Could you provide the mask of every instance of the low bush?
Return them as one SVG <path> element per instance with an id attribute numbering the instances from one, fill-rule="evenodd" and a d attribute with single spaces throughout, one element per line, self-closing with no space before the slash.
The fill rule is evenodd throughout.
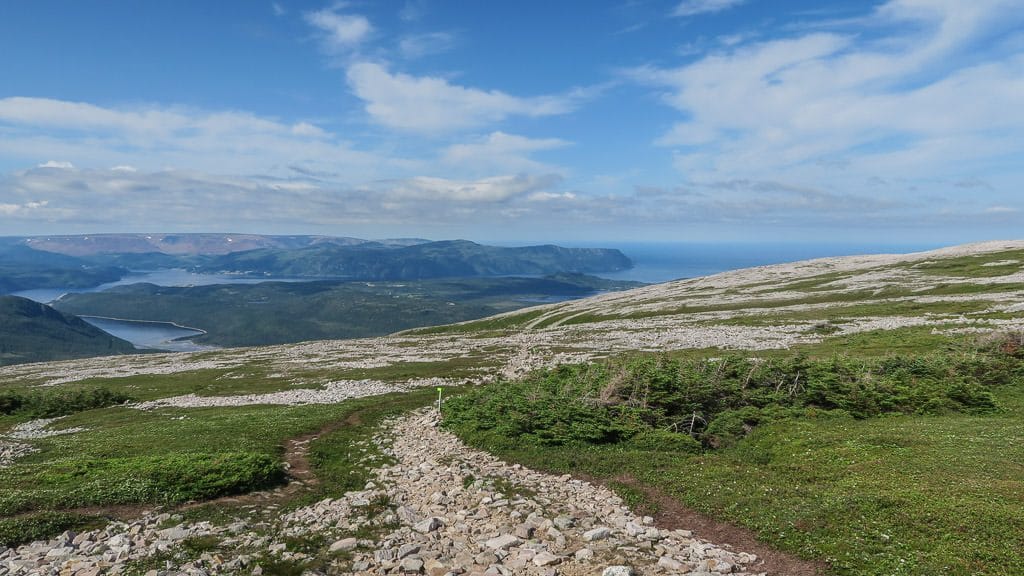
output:
<path id="1" fill-rule="evenodd" d="M 38 418 L 48 418 L 67 415 L 79 412 L 121 404 L 132 399 L 127 395 L 104 388 L 95 388 L 86 390 L 70 390 L 54 389 L 37 392 L 20 393 L 11 391 L 0 392 L 0 415 L 18 414 Z"/>
<path id="2" fill-rule="evenodd" d="M 731 445 L 762 423 L 787 419 L 826 415 L 862 419 L 885 414 L 991 413 L 998 410 L 991 388 L 1024 380 L 1024 361 L 1019 348 L 998 342 L 979 348 L 926 355 L 867 359 L 838 356 L 814 360 L 801 355 L 762 360 L 733 355 L 713 359 L 683 360 L 649 355 L 595 364 L 571 365 L 537 372 L 520 381 L 494 383 L 449 400 L 444 409 L 445 425 L 477 444 L 498 448 L 524 445 L 553 446 L 621 444 L 643 450 L 690 452 L 698 442 L 711 449 Z"/>

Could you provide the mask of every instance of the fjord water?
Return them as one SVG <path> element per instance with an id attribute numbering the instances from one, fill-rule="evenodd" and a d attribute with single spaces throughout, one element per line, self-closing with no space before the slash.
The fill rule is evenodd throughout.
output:
<path id="1" fill-rule="evenodd" d="M 932 249 L 937 245 L 881 245 L 819 243 L 781 244 L 721 243 L 709 244 L 687 243 L 560 243 L 565 246 L 618 248 L 634 262 L 634 267 L 625 271 L 596 274 L 604 278 L 652 283 L 703 276 L 736 269 L 832 256 L 887 253 L 904 253 Z M 203 332 L 167 323 L 87 317 L 86 321 L 141 348 L 174 351 L 194 351 L 208 348 L 187 340 Z M 228 274 L 198 274 L 179 269 L 135 272 L 119 281 L 87 289 L 40 289 L 23 291 L 15 294 L 45 303 L 51 302 L 68 292 L 96 292 L 117 286 L 145 282 L 163 286 L 193 286 L 217 284 L 257 283 L 269 280 L 280 281 L 286 279 L 274 278 L 260 279 Z M 551 303 L 564 300 L 560 297 L 532 299 L 529 304 Z M 534 240 L 513 244 L 520 246 L 538 243 Z M 291 277 L 288 281 L 302 281 Z"/>
<path id="2" fill-rule="evenodd" d="M 118 286 L 140 283 L 150 283 L 159 286 L 178 287 L 223 284 L 252 284 L 271 280 L 276 281 L 302 281 L 301 279 L 287 278 L 256 278 L 233 274 L 196 273 L 183 269 L 162 269 L 146 271 L 134 271 L 120 280 L 89 288 L 44 288 L 27 290 L 13 293 L 13 295 L 27 298 L 42 303 L 50 303 L 58 299 L 64 294 L 72 292 L 84 293 L 99 292 Z"/>
<path id="3" fill-rule="evenodd" d="M 112 335 L 132 343 L 136 348 L 183 352 L 209 349 L 212 347 L 200 345 L 187 339 L 203 334 L 202 330 L 179 326 L 171 323 L 162 322 L 124 320 L 90 316 L 81 316 L 84 321 Z"/>
<path id="4" fill-rule="evenodd" d="M 597 274 L 604 278 L 655 283 L 710 275 L 731 270 L 826 257 L 871 254 L 906 253 L 935 249 L 942 246 L 935 244 L 844 244 L 823 242 L 819 243 L 615 243 L 572 244 L 579 247 L 605 247 L 618 248 L 635 262 L 633 268 L 619 272 Z"/>

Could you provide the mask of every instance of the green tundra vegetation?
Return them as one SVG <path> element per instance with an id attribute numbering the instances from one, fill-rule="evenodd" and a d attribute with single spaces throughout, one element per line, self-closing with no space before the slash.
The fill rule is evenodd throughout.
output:
<path id="1" fill-rule="evenodd" d="M 1024 572 L 1024 519 L 1020 514 L 1024 472 L 1024 353 L 1019 336 L 982 342 L 958 343 L 943 351 L 870 357 L 785 355 L 753 360 L 740 356 L 674 359 L 666 356 L 633 356 L 596 364 L 565 366 L 535 373 L 519 381 L 496 383 L 470 391 L 444 404 L 444 424 L 466 441 L 509 460 L 558 473 L 583 473 L 608 482 L 636 506 L 656 507 L 651 490 L 676 499 L 697 510 L 753 529 L 761 540 L 808 558 L 826 561 L 833 574 L 1007 574 Z"/>
<path id="2" fill-rule="evenodd" d="M 337 380 L 368 378 L 397 383 L 434 375 L 459 381 L 497 372 L 515 354 L 593 353 L 593 362 L 558 366 L 482 386 L 447 390 L 443 424 L 468 442 L 508 460 L 557 473 L 573 473 L 606 483 L 638 509 L 653 512 L 668 498 L 719 521 L 747 527 L 768 545 L 821 563 L 826 575 L 1024 574 L 1024 342 L 1020 330 L 1023 255 L 1007 251 L 891 264 L 857 271 L 822 266 L 772 282 L 750 273 L 745 284 L 691 282 L 576 303 L 531 309 L 450 326 L 419 328 L 389 340 L 402 353 L 365 364 L 345 364 L 345 346 L 324 345 L 341 363 L 328 367 L 284 347 L 273 350 L 219 350 L 184 356 L 197 368 L 166 374 L 139 369 L 147 358 L 109 359 L 119 369 L 45 388 L 65 367 L 9 369 L 0 394 L 0 435 L 38 416 L 66 415 L 49 429 L 81 427 L 84 431 L 29 441 L 36 450 L 0 471 L 0 544 L 8 545 L 99 522 L 97 507 L 175 506 L 193 499 L 207 504 L 178 511 L 187 518 L 227 522 L 247 511 L 218 497 L 282 485 L 286 440 L 319 431 L 308 456 L 320 483 L 276 502 L 280 511 L 362 487 L 385 456 L 368 443 L 383 419 L 436 400 L 433 388 L 327 405 L 136 409 L 121 405 L 124 399 L 143 401 L 178 395 L 220 396 L 306 388 Z M 773 328 L 795 338 L 757 350 L 666 346 L 661 354 L 630 352 L 628 345 L 594 346 L 609 330 L 750 333 L 749 327 Z M 479 294 L 478 304 L 514 300 L 495 279 L 373 283 L 396 300 L 413 299 L 425 288 Z M 314 569 L 325 543 L 311 540 L 299 547 L 313 558 L 303 566 L 260 562 L 268 575 Z M 232 295 L 265 309 L 290 288 L 270 286 Z M 142 572 L 163 566 L 155 557 L 138 565 Z M 216 544 L 196 541 L 185 547 L 198 553 Z M 423 354 L 433 344 L 453 351 Z M 308 289 L 329 293 L 331 282 Z"/>
<path id="3" fill-rule="evenodd" d="M 85 426 L 89 429 L 72 435 L 51 437 L 38 444 L 41 450 L 0 471 L 0 545 L 8 546 L 53 535 L 65 529 L 86 527 L 102 521 L 112 506 L 137 506 L 136 515 L 145 506 L 182 504 L 279 486 L 286 480 L 282 459 L 285 440 L 321 430 L 339 421 L 310 445 L 309 461 L 321 483 L 284 504 L 293 507 L 361 488 L 384 458 L 372 445 L 355 446 L 373 436 L 381 420 L 430 403 L 436 394 L 430 389 L 410 392 L 354 400 L 337 405 L 285 406 L 258 405 L 228 408 L 140 410 L 118 406 L 87 409 L 79 404 L 61 411 L 72 415 L 61 421 L 59 428 Z M 0 431 L 35 415 L 29 411 L 15 410 L 0 415 Z M 222 505 L 212 504 L 189 513 L 195 517 L 225 518 Z"/>

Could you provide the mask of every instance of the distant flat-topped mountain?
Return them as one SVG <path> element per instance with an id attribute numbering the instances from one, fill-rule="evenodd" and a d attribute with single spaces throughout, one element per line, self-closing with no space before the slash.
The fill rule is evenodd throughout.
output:
<path id="1" fill-rule="evenodd" d="M 32 249 L 80 257 L 107 254 L 134 254 L 157 253 L 172 255 L 218 255 L 257 249 L 296 249 L 324 243 L 338 245 L 356 245 L 371 242 L 363 239 L 346 237 L 212 233 L 155 233 L 151 234 L 107 234 L 47 236 L 24 238 L 22 243 Z M 404 246 L 428 241 L 419 239 L 396 239 L 377 241 L 386 245 Z"/>
<path id="2" fill-rule="evenodd" d="M 89 324 L 75 316 L 57 311 L 49 306 L 16 296 L 0 296 L 0 365 L 134 353 L 136 349 L 128 342 L 113 336 Z"/>
<path id="3" fill-rule="evenodd" d="M 407 280 L 437 278 L 506 275 L 541 275 L 561 273 L 588 273 L 617 271 L 631 268 L 632 262 L 618 250 L 593 248 L 567 248 L 551 245 L 520 247 L 503 247 L 487 246 L 464 240 L 453 240 L 400 246 L 371 242 L 356 245 L 320 244 L 298 249 L 262 249 L 234 253 L 211 259 L 196 269 L 208 272 L 226 272 L 301 277 L 344 277 L 359 280 Z"/>
<path id="4" fill-rule="evenodd" d="M 463 240 L 437 242 L 414 238 L 367 240 L 345 237 L 212 234 L 116 234 L 0 238 L 0 294 L 39 288 L 86 288 L 118 280 L 134 270 L 186 269 L 195 272 L 241 274 L 254 277 L 341 278 L 356 280 L 410 280 L 453 277 L 615 272 L 633 267 L 630 259 L 616 249 L 568 248 L 551 245 L 519 247 L 494 247 Z"/>

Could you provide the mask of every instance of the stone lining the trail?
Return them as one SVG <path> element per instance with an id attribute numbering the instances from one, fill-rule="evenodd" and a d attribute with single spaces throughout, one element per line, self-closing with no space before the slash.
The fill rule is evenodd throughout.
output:
<path id="1" fill-rule="evenodd" d="M 341 381 L 330 382 L 320 389 L 303 388 L 262 394 L 248 394 L 225 396 L 201 396 L 190 394 L 148 401 L 132 405 L 132 407 L 142 410 L 174 407 L 179 408 L 220 407 L 242 406 L 263 404 L 270 405 L 336 404 L 351 399 L 403 391 L 426 386 L 451 386 L 451 381 L 441 378 L 425 378 L 409 380 L 400 384 L 386 383 L 377 380 Z"/>
<path id="2" fill-rule="evenodd" d="M 762 574 L 757 556 L 695 539 L 689 531 L 658 529 L 652 518 L 636 516 L 608 489 L 566 476 L 552 476 L 502 462 L 488 454 L 466 447 L 454 436 L 437 428 L 436 413 L 423 410 L 393 421 L 374 440 L 396 463 L 375 468 L 375 479 L 362 490 L 319 502 L 276 517 L 274 504 L 261 508 L 261 518 L 238 519 L 225 525 L 183 522 L 180 515 L 148 514 L 133 522 L 113 522 L 104 528 L 76 534 L 69 531 L 54 539 L 5 550 L 0 546 L 0 573 L 15 576 L 93 576 L 125 573 L 138 568 L 136 562 L 160 554 L 160 568 L 147 571 L 146 576 L 245 574 L 263 574 L 260 561 L 301 563 L 313 554 L 333 558 L 326 569 L 308 574 L 425 574 L 429 576 L 494 576 L 503 575 L 572 576 L 625 574 L 715 576 L 723 574 Z M 213 536 L 218 542 L 216 550 L 189 557 L 178 556 L 184 541 Z M 289 543 L 307 537 L 322 537 L 323 549 L 316 552 L 289 549 Z M 375 539 L 357 536 L 374 527 L 387 533 Z"/>
<path id="3" fill-rule="evenodd" d="M 611 490 L 566 476 L 552 476 L 505 463 L 484 452 L 468 448 L 454 436 L 437 428 L 436 413 L 421 411 L 396 422 L 391 430 L 392 444 L 384 448 L 398 463 L 378 469 L 378 483 L 384 487 L 361 495 L 361 502 L 385 495 L 396 506 L 395 519 L 402 525 L 376 543 L 373 550 L 353 554 L 354 571 L 382 574 L 407 571 L 425 571 L 433 576 L 457 573 L 476 575 L 509 574 L 601 574 L 606 567 L 620 565 L 633 567 L 645 574 L 749 574 L 744 567 L 756 564 L 756 556 L 697 540 L 687 531 L 658 529 L 651 518 L 635 516 Z M 332 504 L 292 513 L 291 520 L 335 520 Z"/>

